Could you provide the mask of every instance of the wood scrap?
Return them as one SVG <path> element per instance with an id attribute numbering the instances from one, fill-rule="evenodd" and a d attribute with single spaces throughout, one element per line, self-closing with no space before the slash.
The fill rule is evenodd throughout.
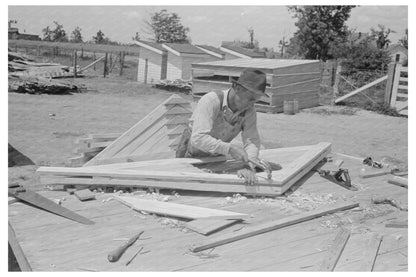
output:
<path id="1" fill-rule="evenodd" d="M 406 178 L 401 177 L 397 176 L 393 176 L 388 179 L 388 183 L 399 186 L 403 187 L 407 189 L 408 187 L 408 179 Z"/>
<path id="2" fill-rule="evenodd" d="M 351 233 L 349 230 L 342 228 L 341 229 L 335 238 L 322 263 L 320 269 L 320 271 L 334 271 L 334 270 L 343 251 L 350 237 Z"/>
<path id="3" fill-rule="evenodd" d="M 11 248 L 16 259 L 21 271 L 25 272 L 26 271 L 32 271 L 32 269 L 16 237 L 15 231 L 14 230 L 9 221 L 8 224 L 8 243 L 10 248 Z"/>
<path id="4" fill-rule="evenodd" d="M 71 94 L 75 92 L 81 92 L 81 87 L 68 82 L 58 81 L 41 77 L 35 77 L 28 75 L 21 75 L 21 76 L 11 73 L 13 74 L 9 74 L 9 91 L 21 93 L 38 94 L 46 93 L 44 94 Z"/>
<path id="5" fill-rule="evenodd" d="M 381 176 L 389 174 L 391 174 L 398 171 L 398 169 L 396 168 L 377 169 L 369 168 L 362 168 L 359 174 L 360 178 L 368 178 Z"/>
<path id="6" fill-rule="evenodd" d="M 384 225 L 386 226 L 384 227 L 391 228 L 408 228 L 408 220 L 403 220 L 405 221 L 390 221 Z"/>
<path id="7" fill-rule="evenodd" d="M 74 195 L 81 201 L 83 201 L 95 199 L 95 194 L 91 191 L 88 189 L 84 189 L 82 190 L 78 190 L 74 191 Z"/>
<path id="8" fill-rule="evenodd" d="M 323 216 L 341 211 L 358 207 L 359 205 L 358 203 L 346 202 L 342 202 L 332 205 L 324 206 L 319 208 L 315 210 L 304 213 L 295 215 L 265 223 L 252 226 L 239 231 L 204 241 L 201 243 L 191 246 L 190 249 L 193 252 L 197 252 L 229 243 L 268 232 L 295 224 L 314 219 Z"/>
<path id="9" fill-rule="evenodd" d="M 234 219 L 240 219 L 248 216 L 249 215 L 234 212 L 205 208 L 187 205 L 172 203 L 163 202 L 154 200 L 148 200 L 135 197 L 123 196 L 115 196 L 116 199 L 127 206 L 137 211 L 144 211 L 150 213 L 181 218 L 192 219 L 211 217 L 211 218 Z"/>
<path id="10" fill-rule="evenodd" d="M 200 219 L 196 219 L 186 223 L 185 225 L 187 228 L 204 235 L 209 235 L 215 232 L 219 231 L 236 223 L 241 221 L 241 219 L 225 219 L 207 218 L 204 218 Z"/>
<path id="11" fill-rule="evenodd" d="M 371 202 L 374 204 L 388 204 L 392 206 L 397 208 L 402 211 L 408 211 L 408 209 L 407 207 L 403 207 L 398 201 L 392 198 L 388 197 L 374 197 L 373 195 Z"/>

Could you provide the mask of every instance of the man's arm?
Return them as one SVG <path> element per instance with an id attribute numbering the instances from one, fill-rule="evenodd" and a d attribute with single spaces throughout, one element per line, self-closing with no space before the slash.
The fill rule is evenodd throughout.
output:
<path id="1" fill-rule="evenodd" d="M 248 110 L 247 114 L 242 127 L 243 128 L 242 133 L 242 138 L 244 146 L 249 158 L 258 158 L 260 146 L 260 138 L 257 127 L 257 118 L 255 108 L 253 107 L 253 108 Z"/>
<path id="2" fill-rule="evenodd" d="M 192 133 L 190 141 L 191 147 L 197 148 L 198 150 L 212 154 L 217 154 L 226 155 L 229 153 L 230 143 L 227 143 L 213 137 L 209 134 L 213 127 L 214 121 L 219 111 L 220 107 L 220 102 L 216 93 L 208 93 L 201 98 L 196 107 L 193 113 L 192 120 Z"/>

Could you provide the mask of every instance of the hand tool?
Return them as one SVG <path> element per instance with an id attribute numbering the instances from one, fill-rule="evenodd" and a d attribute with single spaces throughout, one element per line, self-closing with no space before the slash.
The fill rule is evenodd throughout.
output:
<path id="1" fill-rule="evenodd" d="M 371 166 L 375 168 L 382 168 L 383 166 L 383 164 L 381 162 L 373 161 L 374 160 L 370 157 L 368 157 L 363 160 L 363 164 L 365 164 Z"/>
<path id="2" fill-rule="evenodd" d="M 138 254 L 142 251 L 143 247 L 141 247 L 133 256 L 125 265 L 128 266 Z"/>
<path id="3" fill-rule="evenodd" d="M 324 170 L 320 169 L 316 170 L 319 174 L 322 177 L 345 188 L 354 191 L 359 190 L 354 186 L 352 185 L 350 177 L 347 169 L 340 168 L 336 171 Z"/>
<path id="4" fill-rule="evenodd" d="M 110 262 L 114 262 L 118 261 L 123 254 L 130 246 L 134 244 L 137 239 L 142 235 L 144 231 L 141 231 L 140 233 L 131 238 L 124 244 L 116 249 L 112 251 L 108 254 L 108 259 Z"/>
<path id="5" fill-rule="evenodd" d="M 75 221 L 80 223 L 89 225 L 94 224 L 94 222 L 72 211 L 57 204 L 51 200 L 33 191 L 27 189 L 16 183 L 9 184 L 8 195 L 16 198 L 22 201 L 47 211 Z"/>
<path id="6" fill-rule="evenodd" d="M 255 165 L 257 167 L 258 167 L 263 170 L 267 173 L 267 178 L 270 179 L 272 178 L 272 174 L 271 165 L 266 161 L 261 159 L 257 160 L 250 158 L 248 158 L 248 161 Z"/>

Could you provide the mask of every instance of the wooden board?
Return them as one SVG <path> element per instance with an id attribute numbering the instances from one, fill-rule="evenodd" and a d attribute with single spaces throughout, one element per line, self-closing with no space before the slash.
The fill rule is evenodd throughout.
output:
<path id="1" fill-rule="evenodd" d="M 147 153 L 149 148 L 152 147 L 159 150 L 152 153 L 169 152 L 175 152 L 171 149 L 162 147 L 166 144 L 164 140 L 160 140 L 160 136 L 167 136 L 166 131 L 167 125 L 170 125 L 169 129 L 172 129 L 180 124 L 186 124 L 191 116 L 191 112 L 188 101 L 176 95 L 173 95 L 166 100 L 122 135 L 116 139 L 102 151 L 84 165 L 84 167 L 101 164 L 110 162 L 113 158 L 123 159 L 129 156 L 139 156 Z M 159 137 L 159 140 L 154 140 Z"/>
<path id="2" fill-rule="evenodd" d="M 351 234 L 349 230 L 342 228 L 337 235 L 326 255 L 321 265 L 320 270 L 321 271 L 334 271 L 334 270 L 339 259 Z"/>
<path id="3" fill-rule="evenodd" d="M 374 266 L 382 240 L 382 236 L 376 233 L 374 233 L 368 241 L 366 245 L 364 258 L 360 261 L 359 271 L 373 271 Z"/>
<path id="4" fill-rule="evenodd" d="M 172 159 L 161 162 L 160 160 L 156 161 L 127 163 L 77 168 L 53 167 L 41 167 L 36 171 L 42 176 L 67 176 L 78 177 L 82 176 L 87 177 L 102 177 L 118 179 L 127 179 L 146 182 L 148 183 L 153 181 L 162 182 L 164 187 L 176 189 L 188 189 L 193 190 L 233 192 L 246 192 L 250 194 L 255 194 L 278 195 L 284 193 L 287 189 L 308 172 L 321 160 L 328 154 L 331 148 L 331 143 L 318 143 L 318 144 L 306 147 L 299 147 L 264 150 L 261 151 L 260 156 L 270 162 L 282 165 L 281 169 L 272 171 L 272 178 L 268 179 L 266 172 L 261 172 L 256 174 L 258 181 L 256 186 L 248 186 L 244 184 L 244 180 L 237 177 L 234 170 L 232 174 L 211 173 L 204 171 L 204 166 L 196 168 L 194 165 L 207 161 L 207 159 Z M 225 169 L 229 163 L 233 169 L 237 168 L 235 162 L 230 161 L 220 165 Z M 239 168 L 244 168 L 242 162 Z M 163 162 L 166 166 L 161 166 Z"/>
<path id="5" fill-rule="evenodd" d="M 204 241 L 199 244 L 191 246 L 191 252 L 198 252 L 215 247 L 264 233 L 268 232 L 313 219 L 340 211 L 354 208 L 359 206 L 359 203 L 344 202 L 333 205 L 321 207 L 315 210 L 308 212 L 291 216 L 281 219 L 249 227 L 242 230 L 215 238 Z"/>
<path id="6" fill-rule="evenodd" d="M 388 179 L 388 183 L 392 184 L 406 188 L 408 188 L 408 180 L 409 179 L 398 176 L 393 176 Z"/>
<path id="7" fill-rule="evenodd" d="M 121 196 L 116 196 L 116 199 L 120 201 L 120 202 L 137 211 L 143 211 L 156 214 L 189 219 L 193 219 L 210 217 L 221 218 L 236 219 L 240 219 L 247 216 L 246 214 L 237 213 L 228 211 L 218 210 L 187 205 L 165 202 L 154 200 L 150 200 L 142 199 L 137 197 Z"/>
<path id="8" fill-rule="evenodd" d="M 205 218 L 201 219 L 196 219 L 186 223 L 186 227 L 198 233 L 205 235 L 209 235 L 213 233 L 223 229 L 236 223 L 242 220 L 237 219 L 230 219 Z"/>

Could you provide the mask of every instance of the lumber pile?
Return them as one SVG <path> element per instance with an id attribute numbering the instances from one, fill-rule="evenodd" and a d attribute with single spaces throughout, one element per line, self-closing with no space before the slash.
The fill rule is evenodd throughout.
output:
<path id="1" fill-rule="evenodd" d="M 75 141 L 76 148 L 74 150 L 75 153 L 80 155 L 69 159 L 71 166 L 81 165 L 89 161 L 109 145 L 116 139 L 122 135 L 121 133 L 108 133 L 106 134 L 90 134 L 84 137 L 77 138 Z"/>
<path id="2" fill-rule="evenodd" d="M 169 91 L 180 92 L 184 92 L 185 94 L 189 94 L 192 90 L 192 82 L 186 81 L 179 79 L 177 79 L 173 81 L 167 80 L 161 80 L 154 84 L 153 83 L 153 87 Z"/>
<path id="3" fill-rule="evenodd" d="M 26 57 L 17 53 L 9 52 L 8 55 L 8 73 L 9 91 L 21 93 L 38 94 L 42 93 L 51 94 L 70 94 L 74 92 L 80 92 L 80 87 L 68 82 L 52 80 L 53 78 L 74 77 L 74 68 L 54 63 L 37 63 Z"/>

